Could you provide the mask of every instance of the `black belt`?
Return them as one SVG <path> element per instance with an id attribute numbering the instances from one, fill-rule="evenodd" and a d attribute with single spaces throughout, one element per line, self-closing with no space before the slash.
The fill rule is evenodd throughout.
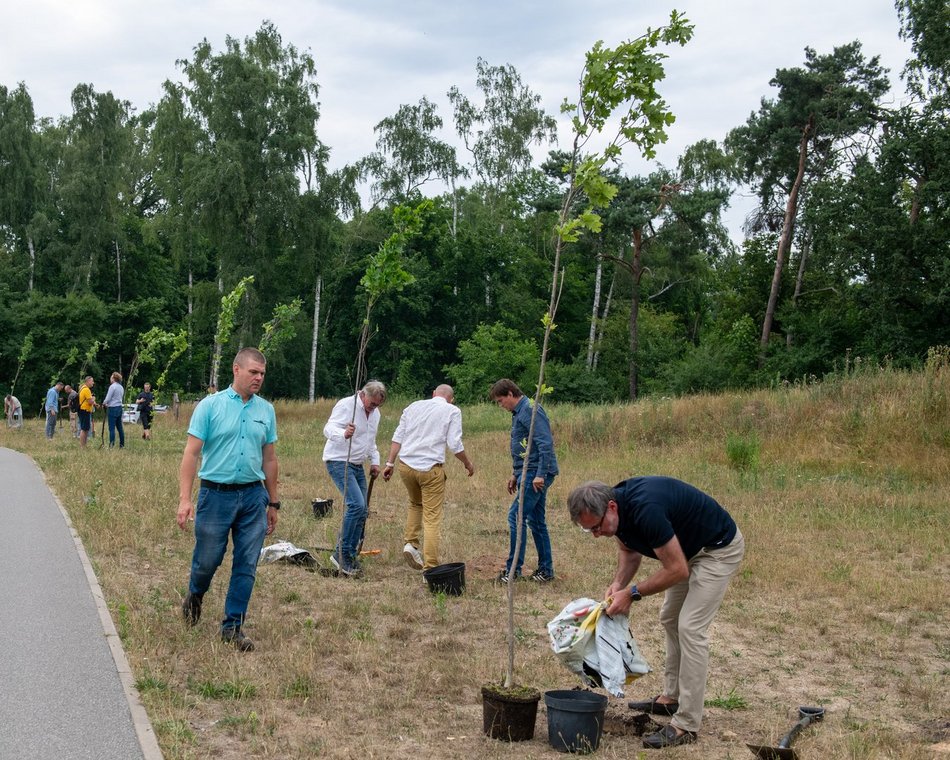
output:
<path id="1" fill-rule="evenodd" d="M 256 481 L 245 483 L 217 483 L 203 479 L 200 480 L 201 487 L 219 491 L 236 491 L 260 485 L 262 481 Z"/>

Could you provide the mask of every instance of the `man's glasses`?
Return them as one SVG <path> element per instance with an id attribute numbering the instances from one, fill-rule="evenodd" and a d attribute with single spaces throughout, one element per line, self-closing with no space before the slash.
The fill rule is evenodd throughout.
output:
<path id="1" fill-rule="evenodd" d="M 607 513 L 606 509 L 600 520 L 597 524 L 593 526 L 588 528 L 581 526 L 582 531 L 586 533 L 590 533 L 599 532 L 601 528 Z"/>

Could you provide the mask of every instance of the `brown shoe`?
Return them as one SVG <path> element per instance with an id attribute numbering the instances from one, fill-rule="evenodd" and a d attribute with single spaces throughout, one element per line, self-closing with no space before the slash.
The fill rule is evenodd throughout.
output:
<path id="1" fill-rule="evenodd" d="M 232 645 L 241 652 L 249 652 L 254 651 L 255 647 L 253 641 L 244 634 L 240 628 L 229 628 L 222 630 L 221 639 L 224 642 Z"/>
<path id="2" fill-rule="evenodd" d="M 679 706 L 678 702 L 666 703 L 659 702 L 659 695 L 649 700 L 643 701 L 630 701 L 627 706 L 631 709 L 646 713 L 664 716 L 673 716 L 677 711 Z"/>
<path id="3" fill-rule="evenodd" d="M 644 738 L 642 742 L 645 748 L 659 749 L 692 743 L 696 741 L 696 735 L 694 732 L 684 731 L 680 734 L 672 725 L 668 725 L 659 731 Z"/>

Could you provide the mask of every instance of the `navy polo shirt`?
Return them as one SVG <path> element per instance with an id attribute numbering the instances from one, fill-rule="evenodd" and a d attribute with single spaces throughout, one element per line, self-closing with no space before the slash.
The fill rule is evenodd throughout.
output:
<path id="1" fill-rule="evenodd" d="M 677 479 L 661 476 L 643 476 L 626 480 L 614 486 L 618 509 L 619 523 L 616 537 L 629 549 L 656 559 L 655 549 L 667 544 L 675 534 L 688 561 L 704 547 L 712 549 L 728 545 L 736 535 L 737 527 L 731 516 L 711 497 L 697 488 Z"/>

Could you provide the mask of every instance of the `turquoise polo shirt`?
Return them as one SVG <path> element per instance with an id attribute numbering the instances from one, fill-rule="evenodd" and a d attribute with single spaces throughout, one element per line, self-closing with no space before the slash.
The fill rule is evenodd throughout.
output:
<path id="1" fill-rule="evenodd" d="M 277 441 L 276 417 L 272 404 L 254 394 L 246 403 L 240 395 L 229 386 L 226 390 L 203 398 L 196 407 L 189 424 L 188 433 L 202 441 L 202 461 L 198 475 L 202 479 L 224 484 L 240 484 L 266 479 L 262 467 L 262 448 Z"/>

